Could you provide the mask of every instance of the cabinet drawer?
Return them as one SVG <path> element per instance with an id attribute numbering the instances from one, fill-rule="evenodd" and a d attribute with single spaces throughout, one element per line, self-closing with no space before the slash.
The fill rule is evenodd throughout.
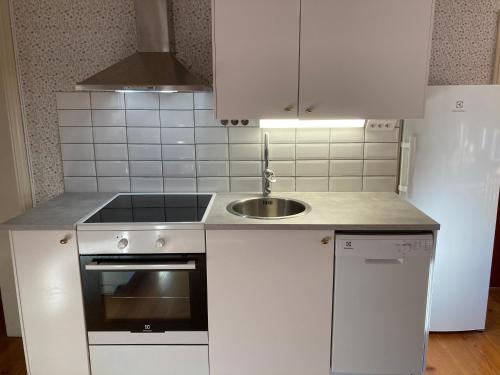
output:
<path id="1" fill-rule="evenodd" d="M 204 230 L 177 230 L 127 231 L 111 230 L 109 231 L 82 231 L 78 232 L 79 254 L 90 254 L 121 253 L 125 254 L 156 253 L 205 253 L 205 234 Z M 127 246 L 122 249 L 118 247 L 119 243 L 122 239 L 127 239 Z M 164 241 L 163 246 L 159 247 L 157 241 L 160 239 Z"/>
<path id="2" fill-rule="evenodd" d="M 92 375 L 136 375 L 140 374 L 155 375 L 175 374 L 176 375 L 208 375 L 208 346 L 204 345 L 194 346 L 176 346 L 140 345 L 136 346 L 121 345 L 117 346 L 90 346 L 90 358 Z"/>

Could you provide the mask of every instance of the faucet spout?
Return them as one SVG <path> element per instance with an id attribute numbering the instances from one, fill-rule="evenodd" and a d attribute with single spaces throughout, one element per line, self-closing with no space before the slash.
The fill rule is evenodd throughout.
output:
<path id="1" fill-rule="evenodd" d="M 275 172 L 269 168 L 269 137 L 268 133 L 264 133 L 264 167 L 262 173 L 262 190 L 263 196 L 270 196 L 272 189 L 272 183 L 276 182 Z"/>

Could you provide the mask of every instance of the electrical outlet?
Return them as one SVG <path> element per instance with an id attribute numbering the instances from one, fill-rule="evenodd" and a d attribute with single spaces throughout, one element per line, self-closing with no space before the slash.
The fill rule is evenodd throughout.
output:
<path id="1" fill-rule="evenodd" d="M 367 125 L 368 126 L 366 126 L 368 130 L 379 131 L 389 131 L 393 130 L 397 126 L 398 120 L 397 120 L 378 119 L 380 120 L 368 120 Z"/>

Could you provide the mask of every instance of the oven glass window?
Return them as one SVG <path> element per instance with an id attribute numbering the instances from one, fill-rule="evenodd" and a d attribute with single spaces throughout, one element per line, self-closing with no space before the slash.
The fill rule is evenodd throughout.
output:
<path id="1" fill-rule="evenodd" d="M 104 309 L 104 319 L 109 320 L 140 320 L 161 319 L 184 320 L 191 319 L 190 282 L 188 271 L 136 271 L 114 272 L 102 272 L 100 279 L 100 291 Z"/>

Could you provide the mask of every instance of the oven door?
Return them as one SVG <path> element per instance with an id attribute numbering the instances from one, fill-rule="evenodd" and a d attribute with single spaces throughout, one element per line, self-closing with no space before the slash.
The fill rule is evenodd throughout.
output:
<path id="1" fill-rule="evenodd" d="M 124 255 L 84 256 L 80 257 L 85 315 L 90 344 L 139 344 L 143 343 L 156 344 L 205 344 L 207 340 L 207 303 L 205 254 L 176 254 L 174 255 Z"/>

